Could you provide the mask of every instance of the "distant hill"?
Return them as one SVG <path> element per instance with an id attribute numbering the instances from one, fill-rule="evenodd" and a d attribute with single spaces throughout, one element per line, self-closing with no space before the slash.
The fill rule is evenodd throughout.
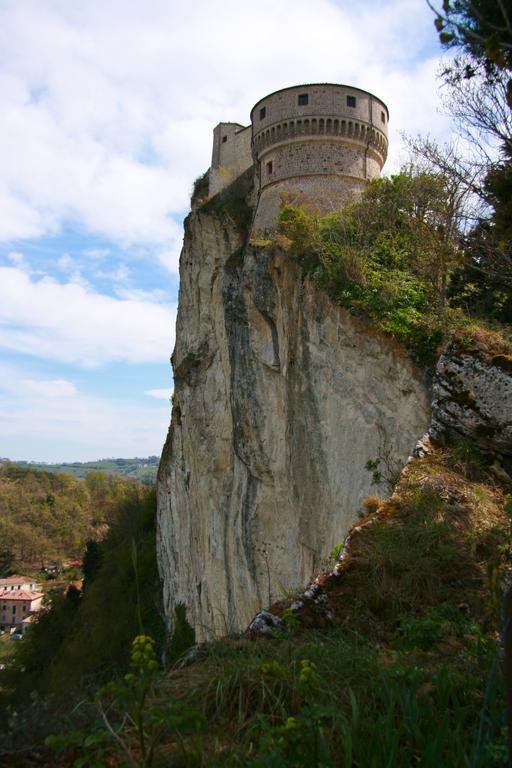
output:
<path id="1" fill-rule="evenodd" d="M 88 462 L 56 463 L 41 463 L 21 461 L 11 462 L 17 466 L 50 473 L 65 472 L 82 479 L 91 471 L 99 471 L 112 474 L 116 474 L 135 479 L 147 485 L 154 486 L 156 482 L 156 478 L 159 460 L 158 456 L 151 456 L 146 458 L 111 458 Z M 0 458 L 0 464 L 9 462 L 9 459 Z"/>
<path id="2" fill-rule="evenodd" d="M 51 465 L 52 471 L 36 469 L 36 465 L 27 463 L 23 466 L 5 462 L 0 467 L 0 572 L 7 569 L 22 572 L 28 567 L 36 566 L 49 561 L 81 558 L 87 541 L 102 540 L 112 525 L 116 523 L 126 504 L 138 503 L 150 493 L 149 489 L 130 477 L 124 477 L 117 473 L 89 468 L 84 478 L 73 476 L 69 471 L 57 471 L 57 465 Z M 63 470 L 67 470 L 67 465 L 59 465 Z"/>

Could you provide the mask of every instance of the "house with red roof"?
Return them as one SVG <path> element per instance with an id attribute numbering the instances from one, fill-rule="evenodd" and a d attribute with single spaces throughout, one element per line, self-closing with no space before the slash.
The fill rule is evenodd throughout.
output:
<path id="1" fill-rule="evenodd" d="M 28 625 L 27 619 L 42 608 L 43 594 L 35 581 L 29 578 L 21 576 L 15 576 L 0 580 L 0 630 L 8 630 L 12 632 L 16 628 L 22 629 Z"/>
<path id="2" fill-rule="evenodd" d="M 6 590 L 13 591 L 23 589 L 33 591 L 40 591 L 40 585 L 32 578 L 19 575 L 13 575 L 9 577 L 0 579 L 0 593 Z"/>

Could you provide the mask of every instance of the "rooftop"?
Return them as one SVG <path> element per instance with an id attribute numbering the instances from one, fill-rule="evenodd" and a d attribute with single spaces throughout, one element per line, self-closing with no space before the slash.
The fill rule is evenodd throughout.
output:
<path id="1" fill-rule="evenodd" d="M 10 601 L 14 600 L 19 601 L 25 601 L 27 600 L 32 601 L 44 596 L 42 592 L 30 591 L 21 589 L 16 591 L 6 590 L 0 590 L 0 600 Z"/>
<path id="2" fill-rule="evenodd" d="M 13 575 L 6 578 L 0 579 L 0 589 L 4 585 L 14 584 L 19 583 L 34 583 L 36 579 L 26 577 L 21 575 Z"/>

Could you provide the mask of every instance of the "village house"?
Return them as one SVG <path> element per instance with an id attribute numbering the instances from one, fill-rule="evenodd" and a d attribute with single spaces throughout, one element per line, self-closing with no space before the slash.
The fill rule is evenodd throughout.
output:
<path id="1" fill-rule="evenodd" d="M 5 579 L 0 579 L 0 630 L 13 631 L 17 629 L 23 632 L 29 623 L 27 619 L 32 615 L 40 610 L 42 606 L 43 595 L 38 584 L 30 578 L 16 575 Z"/>
<path id="2" fill-rule="evenodd" d="M 0 579 L 0 593 L 8 590 L 12 591 L 19 590 L 40 591 L 40 585 L 32 578 L 25 577 L 20 575 L 14 575 L 9 577 Z"/>

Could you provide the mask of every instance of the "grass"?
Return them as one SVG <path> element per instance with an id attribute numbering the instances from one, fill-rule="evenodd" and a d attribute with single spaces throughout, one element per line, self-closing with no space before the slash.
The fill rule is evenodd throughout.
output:
<path id="1" fill-rule="evenodd" d="M 496 767 L 506 765 L 503 686 L 498 664 L 499 582 L 510 570 L 510 518 L 506 490 L 497 486 L 485 466 L 480 464 L 477 481 L 463 448 L 455 461 L 452 448 L 412 462 L 392 499 L 369 505 L 374 522 L 353 535 L 343 575 L 324 583 L 334 621 L 328 632 L 303 628 L 278 633 L 270 640 L 241 638 L 214 643 L 204 649 L 205 658 L 161 678 L 154 695 L 164 701 L 175 697 L 200 710 L 209 725 L 193 764 L 204 766 L 325 766 L 391 768 Z M 174 753 L 171 741 L 161 749 L 167 758 Z M 304 669 L 309 670 L 308 686 L 304 682 Z M 284 612 L 284 602 L 273 610 Z M 497 580 L 492 577 L 493 568 L 500 574 Z"/>
<path id="2" fill-rule="evenodd" d="M 205 727 L 192 735 L 169 733 L 160 740 L 154 756 L 154 766 L 234 766 L 312 768 L 411 768 L 495 768 L 506 765 L 503 686 L 498 661 L 498 633 L 500 626 L 500 585 L 512 570 L 512 553 L 510 545 L 512 503 L 506 489 L 497 485 L 483 459 L 476 473 L 466 445 L 455 445 L 409 463 L 394 495 L 387 502 L 372 497 L 367 505 L 368 515 L 352 535 L 340 577 L 325 577 L 324 588 L 333 617 L 329 630 L 308 629 L 301 612 L 271 639 L 229 638 L 203 647 L 197 660 L 184 668 L 177 667 L 157 677 L 147 704 L 149 717 L 176 701 L 187 712 L 195 710 Z M 74 715 L 84 733 L 97 727 L 86 707 Z M 123 735 L 137 760 L 136 740 L 129 728 Z M 284 613 L 290 602 L 289 596 L 271 610 Z M 113 741 L 107 752 L 114 766 L 118 759 Z M 55 765 L 69 765 L 69 751 Z"/>

